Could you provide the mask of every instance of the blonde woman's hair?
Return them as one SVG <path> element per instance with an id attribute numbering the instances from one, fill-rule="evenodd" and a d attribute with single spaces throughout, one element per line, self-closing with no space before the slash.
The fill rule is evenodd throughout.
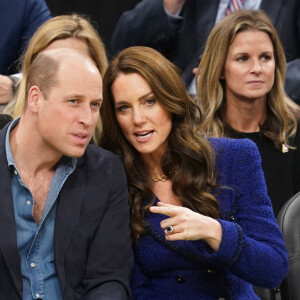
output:
<path id="1" fill-rule="evenodd" d="M 276 148 L 280 149 L 283 143 L 288 145 L 289 138 L 295 134 L 297 127 L 297 122 L 294 113 L 299 110 L 298 106 L 290 99 L 285 95 L 284 88 L 286 61 L 284 51 L 275 28 L 270 19 L 263 11 L 257 10 L 241 10 L 226 17 L 215 25 L 208 38 L 204 52 L 198 68 L 197 79 L 197 101 L 200 107 L 202 119 L 201 124 L 202 128 L 209 136 L 220 137 L 227 135 L 226 129 L 228 125 L 225 121 L 225 86 L 224 82 L 221 78 L 229 48 L 233 40 L 238 33 L 248 31 L 248 30 L 265 32 L 270 38 L 274 48 L 275 66 L 275 78 L 273 86 L 267 96 L 267 119 L 261 127 L 261 132 L 266 136 L 272 140 Z"/>
<path id="2" fill-rule="evenodd" d="M 55 17 L 49 20 L 42 25 L 41 25 L 32 38 L 21 60 L 22 64 L 21 70 L 22 74 L 22 79 L 18 88 L 18 90 L 13 100 L 8 105 L 5 111 L 7 113 L 11 113 L 15 119 L 20 116 L 24 111 L 26 107 L 26 85 L 29 67 L 38 54 L 53 42 L 57 40 L 72 38 L 76 38 L 85 40 L 88 46 L 90 57 L 92 58 L 100 72 L 101 76 L 103 77 L 108 65 L 106 53 L 104 45 L 96 30 L 90 22 L 83 17 L 76 14 L 70 15 L 63 15 Z M 98 130 L 101 130 L 101 121 L 99 121 Z"/>

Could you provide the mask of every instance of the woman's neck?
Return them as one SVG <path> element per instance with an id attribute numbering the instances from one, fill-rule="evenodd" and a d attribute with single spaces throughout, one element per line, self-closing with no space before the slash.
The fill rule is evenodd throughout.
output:
<path id="1" fill-rule="evenodd" d="M 158 177 L 164 174 L 163 173 L 161 166 L 161 158 L 163 154 L 163 152 L 159 152 L 157 151 L 154 153 L 141 154 L 141 157 L 145 165 L 148 170 L 149 174 L 153 177 Z"/>
<path id="2" fill-rule="evenodd" d="M 148 160 L 144 160 L 144 163 L 146 167 L 148 170 L 149 174 L 153 177 L 159 177 L 163 175 L 164 175 L 162 170 L 161 165 L 160 159 L 158 160 L 150 160 L 146 159 Z"/>
<path id="3" fill-rule="evenodd" d="M 267 117 L 266 102 L 266 97 L 263 98 L 247 100 L 243 101 L 234 99 L 227 99 L 226 101 L 225 118 L 227 123 L 234 129 L 240 132 L 260 132 L 260 126 L 263 124 Z"/>

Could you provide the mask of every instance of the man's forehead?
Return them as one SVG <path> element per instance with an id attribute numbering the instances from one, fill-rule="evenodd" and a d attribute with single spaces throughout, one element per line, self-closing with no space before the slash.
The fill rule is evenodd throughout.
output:
<path id="1" fill-rule="evenodd" d="M 100 74 L 90 74 L 87 69 L 83 68 L 79 70 L 77 68 L 73 68 L 69 65 L 70 67 L 65 69 L 61 68 L 57 71 L 56 78 L 55 82 L 49 92 L 60 90 L 58 91 L 63 97 L 70 98 L 80 98 L 91 97 L 96 100 L 98 99 L 102 101 L 102 79 Z"/>
<path id="2" fill-rule="evenodd" d="M 86 68 L 90 71 L 99 72 L 95 62 L 91 59 L 92 58 L 84 53 L 80 52 L 76 49 L 66 48 L 55 48 L 53 49 L 45 50 L 40 53 L 41 55 L 45 55 L 51 57 L 57 64 L 58 62 L 59 69 L 62 68 L 66 68 L 71 64 L 75 66 L 82 67 L 83 69 Z"/>

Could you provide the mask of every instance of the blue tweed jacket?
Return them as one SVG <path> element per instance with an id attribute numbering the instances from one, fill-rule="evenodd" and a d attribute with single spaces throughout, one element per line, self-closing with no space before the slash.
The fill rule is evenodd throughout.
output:
<path id="1" fill-rule="evenodd" d="M 246 139 L 238 140 L 223 138 L 211 138 L 211 142 L 216 154 L 216 163 L 218 175 L 218 184 L 226 188 L 220 188 L 216 195 L 221 207 L 221 216 L 219 220 L 223 229 L 221 245 L 218 251 L 212 251 L 204 241 L 183 241 L 169 242 L 165 240 L 164 233 L 160 227 L 160 223 L 166 216 L 157 214 L 147 213 L 147 220 L 149 224 L 149 234 L 141 238 L 134 248 L 135 260 L 132 281 L 133 299 L 183 300 L 234 299 L 259 299 L 253 291 L 252 285 L 270 288 L 275 288 L 281 283 L 288 269 L 287 256 L 282 236 L 276 222 L 268 195 L 262 170 L 260 157 L 256 145 L 251 141 Z"/>

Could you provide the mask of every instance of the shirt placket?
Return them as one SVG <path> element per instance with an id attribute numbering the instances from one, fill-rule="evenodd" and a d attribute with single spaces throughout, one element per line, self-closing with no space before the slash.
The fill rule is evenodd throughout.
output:
<path id="1" fill-rule="evenodd" d="M 30 279 L 32 292 L 32 295 L 34 299 L 44 298 L 44 287 L 43 274 L 41 270 L 40 263 L 41 263 L 39 259 L 40 257 L 39 253 L 40 249 L 40 242 L 41 238 L 40 231 L 41 227 L 40 225 L 36 234 L 26 260 L 26 264 Z"/>

